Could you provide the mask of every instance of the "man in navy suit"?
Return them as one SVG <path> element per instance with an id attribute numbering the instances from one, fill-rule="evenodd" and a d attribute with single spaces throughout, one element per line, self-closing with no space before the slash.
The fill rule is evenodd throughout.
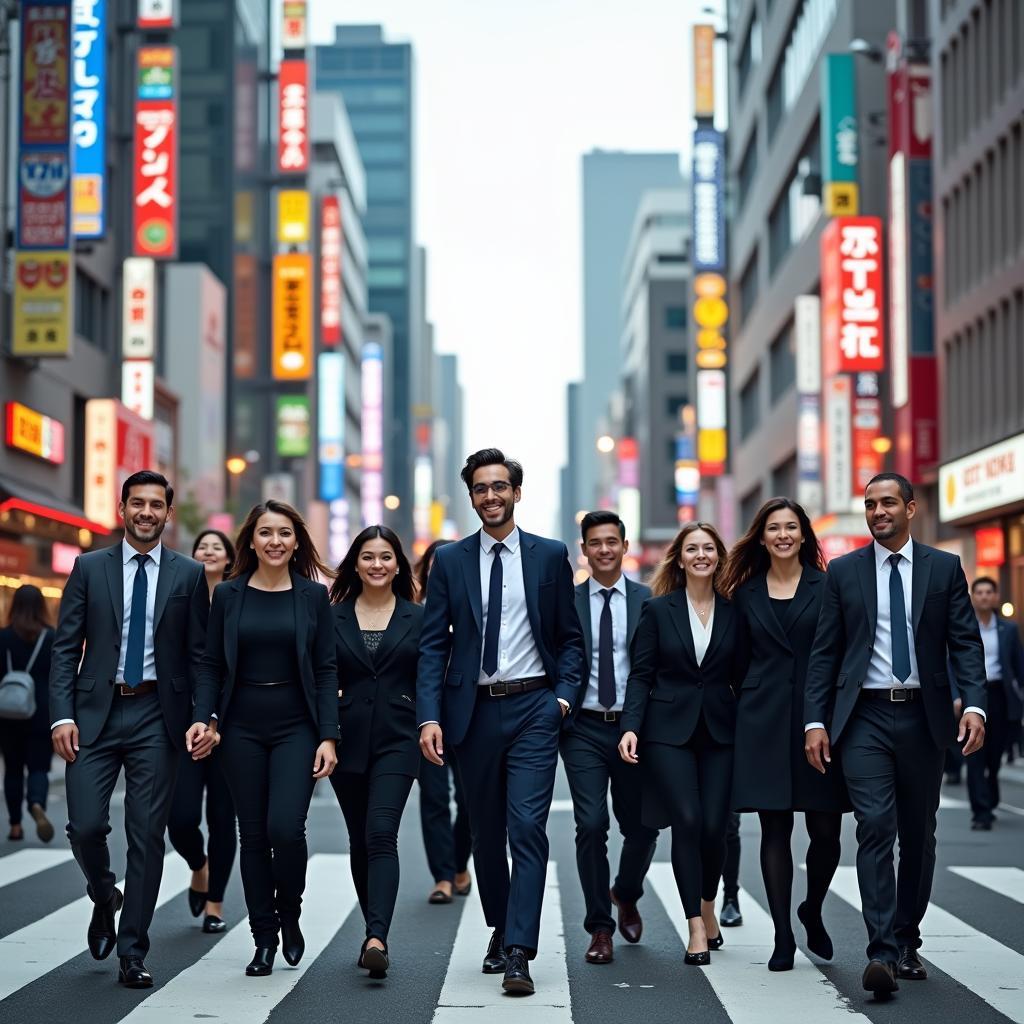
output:
<path id="1" fill-rule="evenodd" d="M 527 962 L 536 955 L 548 855 L 546 824 L 553 791 L 561 729 L 578 698 L 583 658 L 582 632 L 575 607 L 572 573 L 565 544 L 520 532 L 513 519 L 521 495 L 523 468 L 495 448 L 470 454 L 461 473 L 483 530 L 438 550 L 428 582 L 417 683 L 417 709 L 422 753 L 432 763 L 442 765 L 445 741 L 456 750 L 470 814 L 474 860 L 485 917 L 493 932 L 483 963 L 483 973 L 504 973 L 503 988 L 514 995 L 535 992 Z M 511 850 L 512 869 L 510 878 L 505 843 Z"/>

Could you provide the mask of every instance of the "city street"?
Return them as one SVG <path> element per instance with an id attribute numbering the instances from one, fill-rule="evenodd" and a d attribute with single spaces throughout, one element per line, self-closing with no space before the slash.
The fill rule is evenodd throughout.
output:
<path id="1" fill-rule="evenodd" d="M 931 976 L 925 983 L 905 982 L 891 1004 L 871 1003 L 860 989 L 865 934 L 857 907 L 852 818 L 847 819 L 842 863 L 824 913 L 838 952 L 832 965 L 813 962 L 800 952 L 794 972 L 771 975 L 764 966 L 771 949 L 771 931 L 757 865 L 757 819 L 745 815 L 741 872 L 743 926 L 725 931 L 725 946 L 706 971 L 682 966 L 684 924 L 669 865 L 668 835 L 662 835 L 643 902 L 644 938 L 635 948 L 618 939 L 614 964 L 590 967 L 583 962 L 582 900 L 574 860 L 572 813 L 564 776 L 560 776 L 549 824 L 551 855 L 540 952 L 532 970 L 539 992 L 531 999 L 503 997 L 499 978 L 480 975 L 479 965 L 488 937 L 475 893 L 448 906 L 427 905 L 430 884 L 420 838 L 415 788 L 401 832 L 402 886 L 391 938 L 392 972 L 385 983 L 372 982 L 354 966 L 362 936 L 362 924 L 348 870 L 344 824 L 329 785 L 319 784 L 309 818 L 311 860 L 302 921 L 308 949 L 297 970 L 279 963 L 270 979 L 246 979 L 241 972 L 252 951 L 236 867 L 224 907 L 229 931 L 220 937 L 204 936 L 186 906 L 187 868 L 173 852 L 168 855 L 148 960 L 157 986 L 146 992 L 128 991 L 116 985 L 116 957 L 98 965 L 84 949 L 89 910 L 80 873 L 60 835 L 48 848 L 32 839 L 0 845 L 0 1020 L 24 1024 L 73 1018 L 96 1024 L 206 1020 L 238 1023 L 384 1020 L 398 1024 L 523 1021 L 539 1024 L 641 1022 L 656 1024 L 698 1019 L 709 1024 L 768 1024 L 841 1018 L 849 1024 L 953 1020 L 984 1024 L 1024 1018 L 1024 768 L 1007 768 L 999 821 L 991 833 L 971 832 L 964 787 L 945 787 L 940 815 L 938 865 L 922 950 Z M 115 871 L 124 868 L 122 801 L 114 798 L 112 841 Z M 62 786 L 57 785 L 51 807 L 54 822 L 63 822 Z M 797 837 L 794 854 L 799 864 L 805 841 Z"/>

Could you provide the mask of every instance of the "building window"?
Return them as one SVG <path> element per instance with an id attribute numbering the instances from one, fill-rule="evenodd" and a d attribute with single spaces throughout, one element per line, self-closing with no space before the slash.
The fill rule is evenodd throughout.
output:
<path id="1" fill-rule="evenodd" d="M 745 529 L 747 524 L 751 523 L 762 505 L 761 488 L 760 483 L 744 496 L 740 502 L 740 515 L 741 529 Z"/>
<path id="2" fill-rule="evenodd" d="M 785 110 L 789 110 L 802 91 L 816 63 L 822 46 L 834 20 L 838 6 L 838 0 L 804 0 L 793 22 L 788 45 L 782 58 L 783 78 L 783 97 Z"/>
<path id="3" fill-rule="evenodd" d="M 370 288 L 404 288 L 407 282 L 406 271 L 404 267 L 383 266 L 375 266 L 371 265 L 368 270 L 368 284 Z"/>
<path id="4" fill-rule="evenodd" d="M 687 326 L 687 311 L 685 306 L 670 305 L 665 307 L 665 328 L 674 330 L 685 329 Z"/>
<path id="5" fill-rule="evenodd" d="M 357 112 L 350 112 L 350 120 L 351 126 L 358 139 L 361 135 L 405 133 L 407 129 L 407 119 L 404 113 L 364 110 Z"/>
<path id="6" fill-rule="evenodd" d="M 737 198 L 740 210 L 752 191 L 754 179 L 758 169 L 758 135 L 756 126 L 748 142 L 746 149 L 739 165 L 738 176 L 738 182 L 739 194 Z"/>
<path id="7" fill-rule="evenodd" d="M 816 222 L 820 214 L 821 204 L 819 195 L 805 195 L 805 181 L 809 175 L 817 174 L 820 166 L 819 151 L 819 122 L 815 121 L 791 170 L 788 184 L 780 195 L 769 216 L 769 272 L 773 277 L 791 249 L 801 242 Z"/>
<path id="8" fill-rule="evenodd" d="M 760 402 L 760 375 L 759 370 L 755 370 L 741 390 L 740 395 L 740 429 L 741 439 L 744 440 L 752 434 L 759 426 L 761 417 Z"/>
<path id="9" fill-rule="evenodd" d="M 358 147 L 360 155 L 365 165 L 387 162 L 393 163 L 398 162 L 404 163 L 407 156 L 408 148 L 405 142 L 400 140 L 375 140 L 361 143 Z"/>
<path id="10" fill-rule="evenodd" d="M 666 356 L 666 369 L 668 373 L 675 374 L 685 374 L 688 370 L 688 360 L 686 352 L 669 352 Z"/>
<path id="11" fill-rule="evenodd" d="M 406 198 L 409 190 L 408 175 L 405 170 L 382 170 L 373 170 L 367 174 L 367 198 L 370 203 L 383 200 L 387 201 Z"/>
<path id="12" fill-rule="evenodd" d="M 782 192 L 769 214 L 768 232 L 769 236 L 769 275 L 773 277 L 777 269 L 791 248 L 790 219 L 790 199 L 788 187 Z"/>
<path id="13" fill-rule="evenodd" d="M 784 111 L 783 92 L 783 68 L 781 60 L 776 68 L 768 87 L 766 100 L 767 128 L 769 138 L 773 137 L 782 119 Z"/>
<path id="14" fill-rule="evenodd" d="M 404 238 L 386 237 L 379 237 L 370 235 L 367 239 L 369 254 L 369 260 L 374 263 L 403 261 L 406 256 L 406 244 Z"/>
<path id="15" fill-rule="evenodd" d="M 740 296 L 740 312 L 742 320 L 746 320 L 751 314 L 756 304 L 759 291 L 759 260 L 757 251 L 755 250 L 740 278 L 739 288 Z"/>
<path id="16" fill-rule="evenodd" d="M 774 406 L 790 389 L 795 384 L 796 368 L 794 348 L 793 325 L 792 320 L 775 339 L 771 345 L 769 353 L 769 370 L 771 402 Z"/>
<path id="17" fill-rule="evenodd" d="M 761 26 L 755 15 L 752 20 L 741 48 L 737 64 L 738 86 L 741 96 L 745 88 L 751 72 L 761 59 Z"/>
<path id="18" fill-rule="evenodd" d="M 796 456 L 793 455 L 775 467 L 772 472 L 771 482 L 773 496 L 795 497 L 796 485 Z"/>
<path id="19" fill-rule="evenodd" d="M 680 411 L 689 401 L 688 396 L 684 395 L 680 396 L 669 396 L 666 400 L 666 413 L 668 417 L 677 422 L 679 421 Z"/>
<path id="20" fill-rule="evenodd" d="M 76 271 L 74 293 L 74 328 L 76 335 L 106 352 L 111 350 L 111 341 L 109 329 L 109 294 L 91 278 L 80 271 Z"/>

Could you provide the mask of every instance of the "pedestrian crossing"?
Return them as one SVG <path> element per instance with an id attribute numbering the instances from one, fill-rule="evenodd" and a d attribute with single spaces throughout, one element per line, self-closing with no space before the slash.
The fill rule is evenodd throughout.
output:
<path id="1" fill-rule="evenodd" d="M 415 983 L 424 993 L 416 1010 L 391 1011 L 388 1002 L 402 980 L 371 983 L 353 965 L 352 930 L 363 931 L 347 854 L 315 852 L 310 859 L 302 921 L 307 953 L 295 969 L 278 960 L 269 979 L 245 979 L 242 970 L 252 953 L 252 939 L 244 917 L 221 937 L 197 944 L 171 976 L 160 976 L 167 960 L 155 943 L 152 959 L 158 987 L 142 993 L 126 993 L 114 985 L 115 959 L 101 966 L 88 959 L 84 935 L 92 906 L 86 896 L 78 898 L 3 936 L 3 908 L 15 886 L 48 886 L 53 871 L 78 872 L 67 851 L 32 849 L 0 857 L 0 1020 L 50 1019 L 51 1012 L 8 1017 L 6 1009 L 32 989 L 32 1005 L 57 1012 L 74 1000 L 74 978 L 110 978 L 110 1024 L 178 1024 L 187 1019 L 228 1024 L 282 1023 L 306 1018 L 289 1015 L 289 1001 L 309 999 L 309 985 L 322 990 L 343 1019 L 349 1001 L 373 993 L 379 1019 L 414 1024 L 593 1024 L 622 1019 L 620 996 L 600 1000 L 608 1015 L 596 1014 L 584 997 L 596 988 L 627 989 L 613 969 L 584 966 L 581 949 L 567 949 L 566 929 L 579 932 L 576 866 L 549 862 L 538 958 L 530 965 L 538 993 L 527 1000 L 503 995 L 499 977 L 482 975 L 479 965 L 491 933 L 484 920 L 477 889 L 442 913 L 452 925 L 451 940 L 438 944 L 434 935 L 401 934 L 401 969 L 407 973 L 432 956 L 441 966 L 433 989 L 429 970 Z M 798 950 L 793 971 L 772 975 L 765 967 L 773 945 L 772 920 L 757 894 L 741 892 L 744 926 L 725 931 L 725 948 L 714 952 L 710 968 L 698 970 L 682 966 L 687 931 L 670 863 L 657 860 L 650 868 L 644 913 L 649 922 L 641 947 L 616 947 L 616 963 L 643 955 L 654 970 L 637 989 L 662 989 L 672 1011 L 680 1011 L 679 999 L 717 1008 L 708 1018 L 740 1024 L 779 1024 L 812 1020 L 817 1024 L 880 1024 L 882 1019 L 859 988 L 862 946 L 836 951 L 851 967 L 840 970 Z M 1024 1024 L 1024 941 L 997 939 L 955 915 L 936 896 L 923 923 L 923 957 L 937 969 L 928 989 L 944 1000 L 966 990 L 992 1008 L 988 1016 L 976 1014 L 972 1024 L 1006 1021 Z M 1000 900 L 1006 914 L 1019 914 L 1024 900 L 1024 870 L 1014 866 L 953 866 L 945 869 L 947 899 L 952 886 L 977 887 L 979 898 Z M 191 874 L 177 855 L 167 854 L 157 908 L 179 900 L 182 906 L 163 911 L 180 915 Z M 834 919 L 846 904 L 849 919 L 861 908 L 855 868 L 843 865 L 835 875 L 829 911 Z M 660 1016 L 641 1015 L 643 1024 L 660 1023 Z M 918 992 L 901 993 L 908 1008 Z M 658 932 L 658 916 L 668 924 Z"/>

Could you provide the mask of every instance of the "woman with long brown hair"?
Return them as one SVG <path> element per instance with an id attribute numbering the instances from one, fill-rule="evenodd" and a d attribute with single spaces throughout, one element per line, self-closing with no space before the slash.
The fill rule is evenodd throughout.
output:
<path id="1" fill-rule="evenodd" d="M 692 522 L 681 528 L 652 579 L 653 596 L 645 605 L 637 628 L 621 723 L 620 756 L 629 764 L 640 764 L 643 775 L 642 820 L 647 827 L 672 829 L 672 866 L 690 933 L 684 963 L 700 967 L 710 963 L 710 951 L 724 945 L 714 908 L 723 861 L 731 784 L 735 719 L 735 689 L 742 671 L 737 616 L 719 590 L 727 552 L 718 531 L 707 522 Z"/>
<path id="2" fill-rule="evenodd" d="M 22 807 L 26 797 L 26 771 L 28 811 L 35 823 L 38 839 L 48 843 L 53 839 L 54 829 L 45 812 L 48 793 L 48 773 L 53 751 L 52 747 L 48 706 L 48 681 L 53 640 L 53 630 L 47 614 L 44 596 L 39 588 L 26 584 L 18 588 L 13 595 L 8 626 L 0 631 L 0 678 L 10 671 L 30 673 L 34 684 L 35 711 L 30 718 L 20 719 L 0 718 L 0 747 L 4 761 L 4 789 L 10 824 L 9 841 L 21 841 L 24 837 L 22 826 Z"/>
<path id="3" fill-rule="evenodd" d="M 305 951 L 299 920 L 307 863 L 305 823 L 316 779 L 329 777 L 337 763 L 336 742 L 338 738 L 337 681 L 333 623 L 327 589 L 315 577 L 333 575 L 321 560 L 301 515 L 287 503 L 268 499 L 251 510 L 237 536 L 237 559 L 229 579 L 215 588 L 210 614 L 206 648 L 196 689 L 195 721 L 187 736 L 189 750 L 216 713 L 222 763 L 238 817 L 243 885 L 256 952 L 245 974 L 260 977 L 271 973 L 280 931 L 284 958 L 294 967 Z"/>
<path id="4" fill-rule="evenodd" d="M 757 811 L 761 824 L 761 867 L 775 930 L 775 947 L 767 967 L 773 972 L 793 969 L 796 946 L 790 914 L 794 872 L 791 847 L 794 812 L 803 811 L 810 844 L 807 854 L 807 898 L 796 911 L 806 929 L 808 949 L 824 959 L 832 959 L 833 945 L 822 921 L 822 904 L 839 861 L 842 812 L 850 809 L 841 772 L 835 770 L 823 775 L 811 769 L 804 755 L 804 682 L 824 590 L 824 561 L 814 530 L 803 508 L 793 500 L 778 496 L 763 504 L 745 535 L 733 547 L 722 585 L 740 615 L 750 665 L 738 692 L 733 799 L 736 811 Z"/>

